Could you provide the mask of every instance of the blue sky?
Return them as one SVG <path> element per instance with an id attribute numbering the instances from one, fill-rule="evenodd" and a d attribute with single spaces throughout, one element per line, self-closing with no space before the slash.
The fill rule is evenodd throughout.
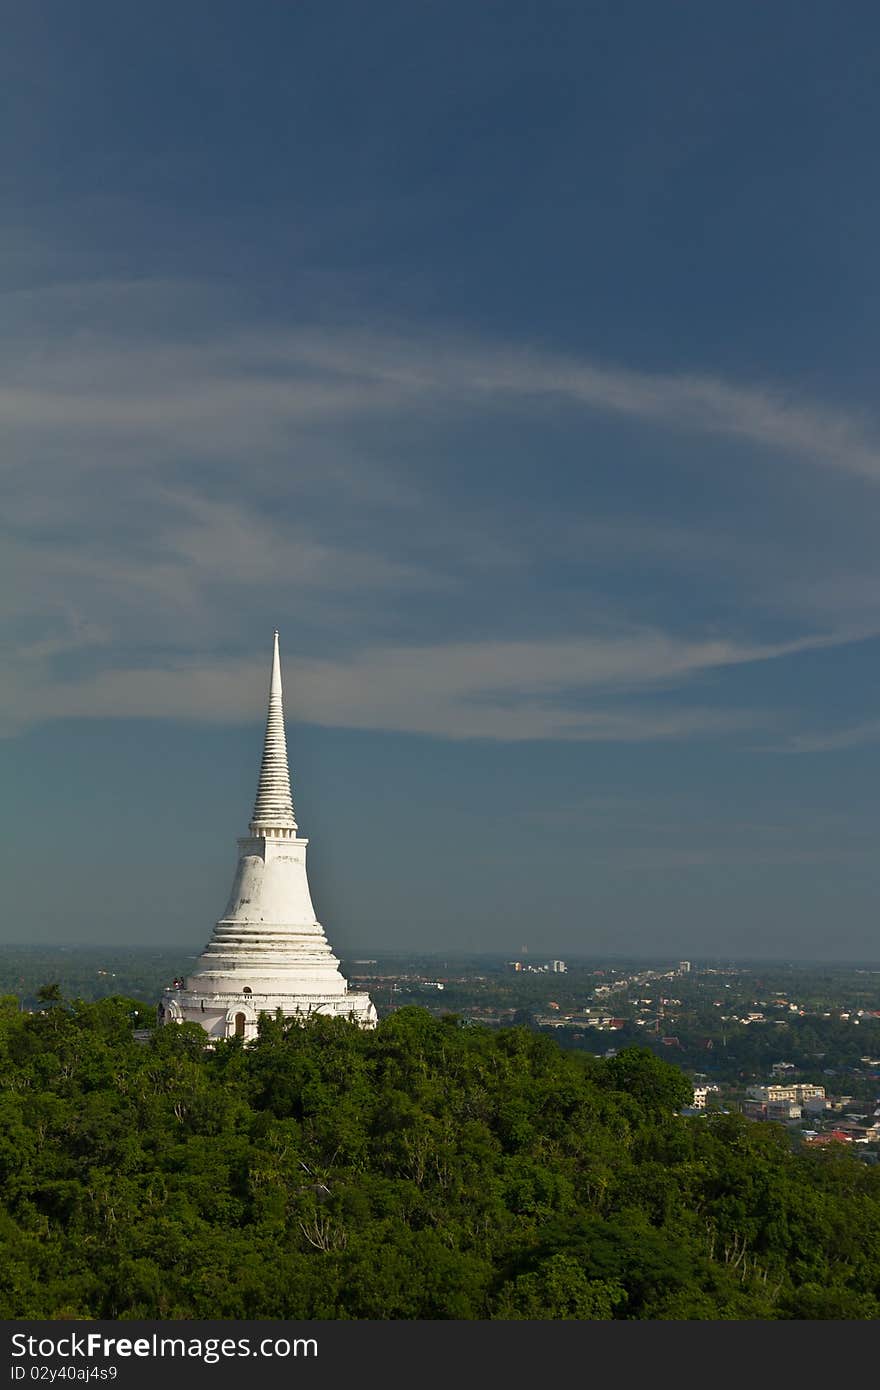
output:
<path id="1" fill-rule="evenodd" d="M 880 959 L 877 783 L 880 766 L 880 442 L 876 382 L 880 17 L 871 5 L 643 3 L 214 3 L 187 6 L 33 3 L 8 15 L 0 70 L 0 426 L 4 491 L 0 520 L 0 715 L 6 940 L 203 943 L 222 905 L 256 782 L 272 628 L 281 629 L 295 800 L 311 849 L 318 912 L 340 949 L 406 948 Z"/>

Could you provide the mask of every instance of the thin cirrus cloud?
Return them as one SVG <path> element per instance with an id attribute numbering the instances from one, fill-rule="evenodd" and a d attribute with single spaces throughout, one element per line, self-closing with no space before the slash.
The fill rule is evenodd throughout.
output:
<path id="1" fill-rule="evenodd" d="M 771 660 L 828 643 L 832 639 L 814 638 L 760 648 L 723 642 L 685 642 L 658 633 L 638 632 L 623 638 L 592 637 L 556 642 L 457 643 L 425 647 L 372 649 L 347 660 L 311 660 L 302 656 L 284 662 L 289 711 L 304 721 L 352 728 L 401 731 L 457 738 L 635 741 L 714 736 L 753 727 L 773 717 L 751 711 L 628 704 L 625 699 L 723 667 Z M 233 722 L 252 719 L 262 703 L 262 674 L 251 661 L 207 661 L 197 664 L 105 671 L 74 681 L 6 687 L 5 723 L 61 717 L 159 717 Z"/>
<path id="2" fill-rule="evenodd" d="M 797 400 L 776 388 L 732 385 L 714 377 L 697 374 L 650 373 L 602 366 L 557 354 L 440 339 L 430 344 L 394 337 L 340 335 L 334 338 L 316 333 L 290 338 L 280 349 L 290 360 L 357 380 L 365 376 L 403 394 L 524 399 L 551 396 L 614 415 L 630 416 L 684 429 L 735 437 L 870 478 L 880 477 L 880 443 L 874 438 L 872 425 L 862 417 Z"/>
<path id="3" fill-rule="evenodd" d="M 813 733 L 806 732 L 791 735 L 786 741 L 773 745 L 767 751 L 792 754 L 834 752 L 859 748 L 880 743 L 880 720 L 873 719 L 832 730 Z"/>
<path id="4" fill-rule="evenodd" d="M 535 641 L 534 624 L 510 640 L 488 639 L 397 645 L 380 637 L 381 623 L 359 633 L 348 611 L 375 595 L 374 612 L 417 611 L 421 597 L 457 584 L 456 565 L 476 553 L 501 556 L 515 586 L 520 559 L 502 520 L 478 540 L 465 519 L 443 531 L 458 541 L 461 557 L 431 550 L 431 525 L 417 459 L 408 473 L 359 456 L 351 443 L 363 421 L 439 423 L 544 408 L 547 401 L 673 430 L 740 439 L 773 457 L 872 479 L 880 474 L 880 451 L 869 420 L 757 385 L 732 384 L 704 375 L 635 371 L 451 333 L 229 326 L 196 295 L 193 321 L 186 325 L 186 286 L 172 332 L 140 286 L 40 296 L 0 345 L 6 364 L 0 395 L 4 464 L 16 477 L 6 517 L 13 534 L 2 558 L 1 620 L 24 614 L 35 629 L 18 648 L 3 698 L 3 727 L 65 716 L 156 714 L 182 718 L 249 719 L 256 690 L 252 667 L 210 654 L 212 641 L 227 648 L 231 622 L 239 651 L 248 599 L 280 583 L 297 596 L 292 612 L 319 611 L 340 655 L 327 660 L 304 647 L 287 661 L 296 681 L 296 714 L 314 722 L 465 738 L 662 739 L 718 734 L 766 722 L 760 712 L 649 703 L 650 689 L 680 687 L 704 673 L 858 639 L 876 629 L 872 614 L 825 613 L 824 632 L 785 642 L 688 639 L 607 605 L 615 638 L 588 630 Z M 644 554 L 652 537 L 707 573 L 718 556 L 711 534 L 684 529 L 665 538 L 661 523 L 633 518 L 611 524 L 610 547 L 620 550 L 621 529 Z M 57 654 L 102 648 L 102 669 L 64 675 L 33 634 L 48 621 Z M 123 629 L 127 650 L 146 640 L 167 657 L 148 672 L 113 661 Z M 388 543 L 403 514 L 411 534 L 424 533 L 423 559 Z M 196 621 L 205 660 L 185 667 L 168 654 L 192 647 Z M 347 533 L 344 524 L 364 504 L 376 509 L 377 525 Z M 212 467 L 234 478 L 241 496 L 212 495 Z"/>
<path id="5" fill-rule="evenodd" d="M 880 446 L 872 420 L 767 385 L 731 383 L 708 374 L 638 371 L 520 345 L 501 344 L 432 327 L 417 333 L 308 326 L 283 330 L 223 323 L 221 306 L 203 288 L 163 283 L 155 287 L 125 283 L 11 296 L 18 310 L 6 335 L 0 405 L 5 430 L 15 438 L 29 432 L 130 440 L 130 454 L 113 456 L 116 466 L 138 459 L 162 442 L 178 451 L 197 445 L 217 456 L 269 444 L 276 433 L 291 427 L 453 405 L 484 409 L 549 399 L 673 428 L 735 438 L 868 478 L 880 477 Z M 176 304 L 175 326 L 164 335 L 156 329 L 157 300 Z M 193 322 L 180 322 L 181 306 L 192 305 Z"/>

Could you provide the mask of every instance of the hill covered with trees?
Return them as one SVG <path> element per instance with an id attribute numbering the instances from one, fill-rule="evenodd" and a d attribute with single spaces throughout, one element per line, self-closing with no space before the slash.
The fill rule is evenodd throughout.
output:
<path id="1" fill-rule="evenodd" d="M 22 1014 L 12 998 L 0 1010 L 0 1317 L 521 1319 L 870 1318 L 880 1316 L 880 1173 L 843 1152 L 793 1153 L 784 1130 L 724 1115 L 688 1120 L 675 1113 L 691 1096 L 679 1070 L 635 1047 L 606 1060 L 561 1050 L 552 1039 L 518 1028 L 493 1032 L 407 1007 L 364 1034 L 348 1023 L 317 1018 L 303 1028 L 264 1019 L 258 1042 L 246 1047 L 234 1040 L 210 1050 L 199 1027 L 164 1028 L 142 1043 L 131 1037 L 138 1004 L 124 998 L 66 1004 L 48 992 L 42 1013 Z"/>

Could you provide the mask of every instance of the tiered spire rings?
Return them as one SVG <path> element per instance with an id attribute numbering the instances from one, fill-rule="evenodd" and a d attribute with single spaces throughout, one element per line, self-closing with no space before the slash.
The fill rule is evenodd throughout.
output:
<path id="1" fill-rule="evenodd" d="M 258 786 L 250 828 L 253 835 L 286 837 L 297 832 L 297 824 L 294 816 L 284 722 L 282 685 L 279 650 L 279 632 L 274 630 L 274 646 L 264 747 Z"/>

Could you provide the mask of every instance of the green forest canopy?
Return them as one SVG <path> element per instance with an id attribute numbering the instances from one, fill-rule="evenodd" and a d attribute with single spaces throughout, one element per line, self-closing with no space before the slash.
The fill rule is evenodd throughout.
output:
<path id="1" fill-rule="evenodd" d="M 675 1113 L 692 1095 L 683 1073 L 648 1052 L 630 1047 L 609 1060 L 562 1051 L 551 1038 L 517 1028 L 493 1032 L 413 1007 L 401 1009 L 369 1033 L 343 1021 L 318 1018 L 302 1027 L 264 1018 L 254 1045 L 234 1040 L 211 1047 L 197 1025 L 166 1028 L 137 1043 L 131 1026 L 145 1007 L 123 997 L 69 1004 L 52 996 L 31 1016 L 7 998 L 0 1008 L 0 1221 L 5 1254 L 0 1271 L 0 1315 L 7 1318 L 421 1318 L 508 1319 L 873 1318 L 880 1315 L 880 1174 L 843 1151 L 793 1152 L 786 1131 L 726 1114 L 691 1120 Z"/>

